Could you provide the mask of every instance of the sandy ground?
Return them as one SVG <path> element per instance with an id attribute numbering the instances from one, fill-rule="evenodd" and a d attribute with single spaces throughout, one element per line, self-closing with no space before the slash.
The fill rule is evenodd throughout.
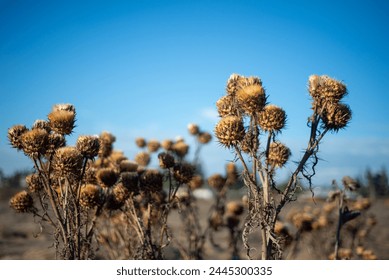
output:
<path id="1" fill-rule="evenodd" d="M 51 237 L 44 228 L 41 234 L 41 229 L 39 223 L 34 223 L 32 215 L 15 213 L 14 210 L 9 207 L 8 200 L 17 190 L 8 190 L 0 189 L 0 259 L 7 260 L 28 260 L 36 259 L 40 260 L 55 259 L 55 251 L 52 245 Z M 389 260 L 389 201 L 382 199 L 376 201 L 369 210 L 369 215 L 374 215 L 377 220 L 377 224 L 370 233 L 366 241 L 366 246 L 374 252 L 378 259 L 382 259 Z M 207 242 L 205 247 L 204 254 L 204 259 L 231 259 L 231 251 L 228 247 L 229 234 L 226 229 L 215 235 L 215 239 L 221 248 L 216 248 L 212 246 Z M 292 259 L 326 259 L 326 256 L 319 257 L 312 252 L 312 246 L 305 246 L 302 240 L 302 242 Z M 172 230 L 176 236 L 182 236 L 183 232 L 181 227 L 182 221 L 176 212 L 169 219 Z M 209 209 L 211 205 L 211 201 L 199 200 L 199 206 L 200 214 L 204 226 L 209 213 Z M 173 245 L 165 251 L 166 258 L 173 259 L 179 258 L 178 250 Z M 298 201 L 285 209 L 285 213 L 302 207 L 305 203 Z M 239 254 L 242 259 L 246 259 L 245 251 L 240 244 Z M 97 257 L 104 259 L 104 254 Z M 254 237 L 259 235 L 254 233 Z M 305 237 L 308 239 L 313 237 Z M 258 252 L 260 248 L 256 248 Z"/>

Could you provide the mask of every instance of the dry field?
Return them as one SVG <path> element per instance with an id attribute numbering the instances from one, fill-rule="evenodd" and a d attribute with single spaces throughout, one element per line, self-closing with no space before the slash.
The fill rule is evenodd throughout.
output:
<path id="1" fill-rule="evenodd" d="M 55 250 L 52 245 L 52 239 L 45 229 L 42 234 L 37 235 L 40 231 L 40 224 L 32 223 L 32 214 L 23 214 L 17 213 L 9 207 L 9 198 L 18 190 L 0 189 L 0 259 L 7 260 L 46 260 L 55 259 Z M 358 219 L 363 219 L 374 214 L 377 222 L 366 239 L 366 247 L 373 251 L 378 259 L 389 260 L 389 199 L 380 199 L 372 204 L 371 208 Z M 301 240 L 293 259 L 307 260 L 316 259 L 328 259 L 327 255 L 319 255 L 323 252 L 314 251 L 323 244 L 329 244 L 328 240 L 323 240 L 317 239 L 314 245 L 311 240 L 318 236 L 315 232 L 308 232 Z M 204 259 L 231 259 L 232 252 L 228 245 L 229 241 L 229 234 L 227 229 L 224 229 L 215 234 L 216 243 L 221 246 L 218 248 L 212 246 L 209 241 L 206 242 L 203 255 Z M 308 205 L 313 208 L 320 208 L 323 202 L 319 201 L 314 204 L 309 198 L 302 201 L 296 201 L 286 207 L 283 217 L 295 211 L 302 211 L 303 207 Z M 200 219 L 204 228 L 205 228 L 209 214 L 209 210 L 213 202 L 208 200 L 199 199 L 198 201 L 200 212 Z M 169 224 L 176 237 L 183 235 L 182 223 L 178 213 L 175 211 L 169 219 Z M 174 243 L 169 246 L 164 251 L 166 259 L 179 259 L 180 255 L 179 251 Z M 245 250 L 242 246 L 241 240 L 238 240 L 239 250 L 239 255 L 241 259 L 247 259 Z M 96 253 L 96 258 L 101 259 L 106 259 L 110 257 L 103 250 Z M 328 232 L 328 236 L 334 238 L 335 230 L 333 227 L 332 232 Z M 354 255 L 351 259 L 358 259 L 358 255 Z M 255 249 L 260 250 L 260 245 Z M 286 250 L 285 255 L 289 252 Z M 258 232 L 253 235 L 259 234 Z M 320 233 L 319 236 L 324 234 Z"/>

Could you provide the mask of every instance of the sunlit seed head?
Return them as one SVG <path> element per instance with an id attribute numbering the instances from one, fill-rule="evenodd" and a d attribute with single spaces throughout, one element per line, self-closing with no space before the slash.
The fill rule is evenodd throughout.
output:
<path id="1" fill-rule="evenodd" d="M 239 110 L 235 101 L 235 97 L 231 95 L 226 95 L 217 100 L 216 105 L 218 113 L 220 117 L 224 117 L 230 115 L 238 116 L 240 115 Z"/>
<path id="2" fill-rule="evenodd" d="M 101 188 L 96 185 L 92 184 L 87 184 L 81 188 L 80 195 L 80 204 L 83 208 L 88 209 L 92 209 L 102 204 L 102 192 Z"/>
<path id="3" fill-rule="evenodd" d="M 128 160 L 124 160 L 119 163 L 120 172 L 136 172 L 138 168 L 138 163 L 134 162 L 136 161 Z"/>
<path id="4" fill-rule="evenodd" d="M 36 120 L 32 126 L 32 129 L 37 129 L 35 128 L 44 129 L 49 133 L 51 132 L 51 130 L 49 122 L 45 120 Z"/>
<path id="5" fill-rule="evenodd" d="M 22 150 L 23 148 L 21 137 L 24 133 L 28 131 L 27 127 L 23 125 L 15 125 L 8 130 L 8 139 L 13 148 L 15 148 L 19 150 Z"/>
<path id="6" fill-rule="evenodd" d="M 55 132 L 51 132 L 48 136 L 48 138 L 46 150 L 46 155 L 49 156 L 53 155 L 57 149 L 65 146 L 66 145 L 66 141 L 64 135 Z"/>
<path id="7" fill-rule="evenodd" d="M 226 178 L 224 177 L 220 174 L 216 173 L 216 174 L 211 175 L 207 180 L 209 186 L 213 188 L 217 191 L 221 191 L 223 188 L 226 182 Z"/>
<path id="8" fill-rule="evenodd" d="M 206 132 L 200 132 L 197 137 L 199 143 L 204 144 L 208 144 L 212 139 L 212 135 L 210 133 Z"/>
<path id="9" fill-rule="evenodd" d="M 192 177 L 193 178 L 189 181 L 188 185 L 189 187 L 192 191 L 198 189 L 202 187 L 204 183 L 203 177 L 200 175 L 197 174 Z"/>
<path id="10" fill-rule="evenodd" d="M 226 116 L 220 120 L 217 124 L 215 128 L 215 134 L 219 141 L 219 143 L 227 148 L 229 148 L 235 145 L 244 138 L 245 134 L 243 123 L 241 118 L 234 116 Z"/>
<path id="11" fill-rule="evenodd" d="M 172 151 L 174 143 L 174 141 L 169 139 L 166 139 L 161 142 L 161 147 L 166 151 Z"/>
<path id="12" fill-rule="evenodd" d="M 278 132 L 282 129 L 284 128 L 286 121 L 286 115 L 285 111 L 281 108 L 277 106 L 273 105 L 270 104 L 265 106 L 263 111 L 260 112 L 257 116 L 257 121 L 260 127 L 265 131 L 274 132 Z"/>
<path id="13" fill-rule="evenodd" d="M 173 146 L 173 151 L 178 157 L 182 158 L 186 156 L 188 154 L 189 150 L 189 145 L 183 141 L 177 141 Z"/>
<path id="14" fill-rule="evenodd" d="M 71 134 L 75 126 L 75 112 L 71 111 L 63 110 L 57 110 L 50 113 L 49 113 L 48 117 L 51 130 L 52 130 L 60 134 L 67 135 Z"/>
<path id="15" fill-rule="evenodd" d="M 22 191 L 17 193 L 10 199 L 10 207 L 14 209 L 15 211 L 20 213 L 29 212 L 33 209 L 33 199 L 30 194 L 26 191 Z"/>
<path id="16" fill-rule="evenodd" d="M 159 141 L 155 139 L 150 139 L 152 140 L 149 140 L 147 144 L 147 148 L 149 152 L 149 153 L 153 153 L 158 151 L 159 150 L 161 146 Z"/>
<path id="17" fill-rule="evenodd" d="M 188 127 L 188 132 L 192 135 L 198 135 L 200 131 L 200 129 L 198 125 L 193 123 L 189 123 L 191 124 L 188 124 L 187 129 Z"/>
<path id="18" fill-rule="evenodd" d="M 268 157 L 267 159 L 269 164 L 273 167 L 283 167 L 286 163 L 290 157 L 291 153 L 288 147 L 287 147 L 283 144 L 279 142 L 273 142 L 270 144 Z"/>
<path id="19" fill-rule="evenodd" d="M 244 208 L 243 204 L 239 201 L 231 201 L 226 204 L 226 213 L 229 214 L 238 216 L 244 213 Z"/>
<path id="20" fill-rule="evenodd" d="M 37 193 L 41 191 L 43 188 L 43 184 L 40 177 L 39 178 L 39 174 L 35 173 L 33 173 L 28 175 L 27 175 L 25 179 L 29 192 L 33 193 Z"/>
<path id="21" fill-rule="evenodd" d="M 44 155 L 45 154 L 49 135 L 47 131 L 43 129 L 33 129 L 26 132 L 21 135 L 21 140 L 23 148 L 24 153 L 28 156 L 35 159 L 39 157 L 40 155 Z"/>
<path id="22" fill-rule="evenodd" d="M 227 82 L 226 91 L 228 95 L 235 95 L 237 91 L 241 88 L 242 81 L 244 78 L 244 77 L 238 74 L 232 74 L 229 78 Z"/>
<path id="23" fill-rule="evenodd" d="M 151 159 L 150 154 L 147 152 L 140 152 L 135 155 L 135 159 L 134 159 L 137 164 L 138 162 L 138 165 L 145 167 L 150 163 Z"/>
<path id="24" fill-rule="evenodd" d="M 135 139 L 135 141 L 136 145 L 140 148 L 142 148 L 146 147 L 147 143 L 145 139 L 143 137 L 139 137 Z"/>
<path id="25" fill-rule="evenodd" d="M 97 156 L 100 149 L 100 140 L 98 136 L 85 136 L 81 135 L 83 136 L 79 136 L 76 142 L 76 148 L 79 150 L 83 157 L 90 159 L 92 159 Z"/>
<path id="26" fill-rule="evenodd" d="M 246 85 L 241 88 L 241 89 L 237 91 L 236 95 L 236 99 L 239 108 L 249 115 L 254 115 L 258 112 L 262 110 L 266 103 L 266 98 L 265 91 L 261 84 L 261 83 L 246 82 Z M 255 81 L 255 79 L 252 80 Z"/>
<path id="27" fill-rule="evenodd" d="M 54 170 L 57 175 L 66 177 L 77 178 L 81 175 L 81 171 L 83 163 L 83 158 L 80 152 L 76 148 L 71 146 L 63 147 L 56 150 L 53 159 L 52 166 Z"/>
<path id="28" fill-rule="evenodd" d="M 71 112 L 76 113 L 75 107 L 72 104 L 66 103 L 62 104 L 57 104 L 53 106 L 52 111 L 67 111 Z"/>

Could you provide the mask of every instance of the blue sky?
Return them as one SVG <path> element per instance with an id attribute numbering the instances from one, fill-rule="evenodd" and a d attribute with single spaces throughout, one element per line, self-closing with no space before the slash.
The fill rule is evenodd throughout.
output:
<path id="1" fill-rule="evenodd" d="M 279 139 L 289 145 L 296 161 L 305 145 L 309 132 L 305 124 L 311 110 L 306 81 L 311 74 L 326 74 L 345 82 L 350 93 L 345 100 L 353 109 L 353 118 L 348 130 L 328 135 L 322 143 L 316 184 L 326 184 L 345 175 L 358 175 L 368 167 L 374 170 L 389 167 L 389 131 L 388 116 L 389 60 L 388 51 L 389 1 L 381 1 L 150 1 L 10 1 L 0 1 L 0 92 L 2 100 L 0 104 L 0 168 L 7 174 L 17 169 L 31 168 L 31 163 L 24 155 L 9 147 L 7 140 L 7 129 L 16 124 L 31 125 L 35 119 L 45 119 L 54 103 L 73 103 L 77 111 L 77 129 L 68 142 L 73 143 L 78 134 L 98 134 L 105 129 L 117 137 L 116 147 L 132 158 L 137 151 L 134 144 L 135 137 L 142 136 L 161 140 L 182 135 L 189 143 L 193 143 L 186 129 L 187 124 L 193 122 L 205 130 L 212 131 L 217 120 L 215 103 L 224 93 L 226 82 L 231 73 L 260 76 L 269 96 L 269 101 L 284 108 L 288 115 L 288 126 Z M 232 155 L 215 142 L 203 148 L 203 161 L 208 173 L 221 172 Z M 294 169 L 292 161 L 282 172 L 286 174 Z"/>

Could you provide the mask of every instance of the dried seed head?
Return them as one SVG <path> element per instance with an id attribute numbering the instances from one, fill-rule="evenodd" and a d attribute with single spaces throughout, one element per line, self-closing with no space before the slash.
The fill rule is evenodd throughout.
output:
<path id="1" fill-rule="evenodd" d="M 236 92 L 236 100 L 239 106 L 245 113 L 249 115 L 253 115 L 257 112 L 262 110 L 266 103 L 266 97 L 264 88 L 262 87 L 262 83 L 260 79 L 256 77 L 245 78 L 243 82 L 243 86 Z"/>
<path id="2" fill-rule="evenodd" d="M 120 174 L 121 178 L 121 181 L 124 187 L 128 189 L 130 192 L 134 193 L 138 193 L 139 189 L 138 184 L 139 176 L 137 172 L 124 172 Z"/>
<path id="3" fill-rule="evenodd" d="M 64 103 L 66 104 L 57 104 L 53 106 L 52 111 L 67 111 L 71 112 L 76 113 L 75 108 L 72 104 Z"/>
<path id="4" fill-rule="evenodd" d="M 226 182 L 226 178 L 225 178 L 220 174 L 214 174 L 210 176 L 207 181 L 208 181 L 208 185 L 215 189 L 217 191 L 221 191 L 223 188 Z"/>
<path id="5" fill-rule="evenodd" d="M 13 148 L 15 148 L 19 150 L 22 150 L 23 148 L 21 137 L 24 133 L 28 131 L 27 127 L 23 125 L 15 125 L 8 130 L 8 138 Z"/>
<path id="6" fill-rule="evenodd" d="M 146 166 L 150 163 L 151 158 L 149 153 L 145 152 L 138 152 L 140 153 L 136 154 L 135 159 L 136 163 L 137 163 L 141 166 L 145 167 Z"/>
<path id="7" fill-rule="evenodd" d="M 226 116 L 221 119 L 217 124 L 215 128 L 215 134 L 219 141 L 222 145 L 228 148 L 235 145 L 244 138 L 245 134 L 243 123 L 241 118 L 234 116 Z"/>
<path id="8" fill-rule="evenodd" d="M 75 115 L 76 117 L 75 111 L 61 110 L 56 110 L 49 113 L 48 117 L 51 130 L 52 130 L 60 134 L 67 135 L 71 134 L 75 126 Z"/>
<path id="9" fill-rule="evenodd" d="M 210 133 L 206 132 L 201 132 L 199 133 L 197 138 L 199 143 L 204 144 L 205 144 L 209 143 L 212 139 L 212 135 Z"/>
<path id="10" fill-rule="evenodd" d="M 118 209 L 124 205 L 125 201 L 129 198 L 130 194 L 129 190 L 122 185 L 124 184 L 119 183 L 113 187 L 112 192 L 108 199 L 107 203 L 107 207 L 110 209 Z"/>
<path id="11" fill-rule="evenodd" d="M 28 156 L 32 158 L 37 158 L 41 155 L 45 155 L 48 139 L 48 135 L 49 135 L 47 131 L 43 129 L 32 129 L 22 134 L 21 139 L 22 144 L 24 153 Z"/>
<path id="12" fill-rule="evenodd" d="M 80 195 L 80 204 L 83 208 L 87 209 L 91 209 L 98 206 L 102 203 L 102 192 L 101 188 L 93 184 L 87 184 L 81 188 Z"/>
<path id="13" fill-rule="evenodd" d="M 150 169 L 145 171 L 141 174 L 139 178 L 140 184 L 140 189 L 143 191 L 159 192 L 162 191 L 163 180 L 163 176 L 158 170 Z"/>
<path id="14" fill-rule="evenodd" d="M 17 212 L 22 213 L 31 211 L 33 208 L 33 199 L 30 194 L 26 191 L 22 191 L 17 193 L 10 199 L 10 207 L 14 209 Z"/>
<path id="15" fill-rule="evenodd" d="M 98 136 L 79 136 L 76 143 L 76 147 L 80 152 L 84 158 L 91 159 L 92 159 L 97 156 L 100 149 L 100 141 Z"/>
<path id="16" fill-rule="evenodd" d="M 142 137 L 138 137 L 140 138 L 136 138 L 135 141 L 136 145 L 140 148 L 142 148 L 146 147 L 147 143 L 145 139 Z"/>
<path id="17" fill-rule="evenodd" d="M 197 124 L 191 123 L 187 125 L 189 126 L 187 127 L 190 134 L 193 135 L 198 135 L 200 132 L 199 126 Z"/>
<path id="18" fill-rule="evenodd" d="M 97 170 L 96 168 L 90 165 L 88 165 L 85 171 L 84 177 L 84 182 L 86 183 L 93 184 L 97 184 L 97 180 L 96 176 Z"/>
<path id="19" fill-rule="evenodd" d="M 223 117 L 231 115 L 238 116 L 240 115 L 237 105 L 235 101 L 235 97 L 232 95 L 227 95 L 222 97 L 216 102 L 216 104 L 217 110 L 220 117 Z"/>
<path id="20" fill-rule="evenodd" d="M 182 158 L 186 156 L 189 150 L 189 145 L 183 141 L 177 141 L 173 146 L 173 151 L 178 157 Z"/>
<path id="21" fill-rule="evenodd" d="M 36 120 L 33 125 L 32 128 L 33 129 L 37 129 L 37 128 L 46 130 L 49 134 L 51 131 L 50 124 L 45 120 Z"/>
<path id="22" fill-rule="evenodd" d="M 165 141 L 164 139 L 161 143 L 162 148 L 167 151 L 172 151 L 174 143 L 174 141 L 167 139 Z"/>
<path id="23" fill-rule="evenodd" d="M 136 172 L 138 168 L 138 164 L 134 161 L 130 160 L 124 160 L 119 163 L 120 172 Z"/>
<path id="24" fill-rule="evenodd" d="M 201 188 L 204 183 L 204 181 L 201 175 L 194 175 L 188 184 L 189 187 L 192 191 L 197 189 Z"/>
<path id="25" fill-rule="evenodd" d="M 244 207 L 242 203 L 237 201 L 231 201 L 227 203 L 226 207 L 226 211 L 228 214 L 238 216 L 242 214 L 244 210 Z"/>
<path id="26" fill-rule="evenodd" d="M 159 150 L 160 146 L 161 146 L 159 141 L 154 139 L 150 140 L 149 140 L 147 144 L 148 151 L 151 153 L 156 152 Z"/>
<path id="27" fill-rule="evenodd" d="M 54 132 L 53 132 L 48 135 L 48 139 L 46 151 L 46 155 L 53 155 L 57 149 L 65 146 L 66 145 L 66 141 L 64 135 Z"/>
<path id="28" fill-rule="evenodd" d="M 118 180 L 118 176 L 114 169 L 110 168 L 102 168 L 98 170 L 96 174 L 96 178 L 101 187 L 106 188 L 112 187 L 117 181 Z"/>
<path id="29" fill-rule="evenodd" d="M 194 174 L 195 168 L 192 164 L 187 163 L 183 162 L 185 163 L 181 163 L 174 166 L 173 177 L 174 175 L 175 180 L 181 184 L 184 184 L 190 182 Z"/>
<path id="30" fill-rule="evenodd" d="M 268 105 L 264 107 L 264 110 L 259 113 L 257 119 L 259 125 L 263 130 L 271 132 L 277 132 L 284 128 L 286 120 L 286 116 L 285 111 L 281 108 L 277 106 L 273 105 Z"/>
<path id="31" fill-rule="evenodd" d="M 34 173 L 27 175 L 25 179 L 27 186 L 28 190 L 32 193 L 37 193 L 41 190 L 43 189 L 43 185 L 39 176 L 37 173 Z"/>
<path id="32" fill-rule="evenodd" d="M 226 91 L 228 95 L 230 95 L 234 96 L 239 89 L 240 89 L 245 78 L 242 76 L 238 74 L 232 73 L 227 82 Z"/>
<path id="33" fill-rule="evenodd" d="M 162 169 L 168 169 L 174 167 L 175 161 L 174 157 L 170 154 L 165 152 L 163 152 L 159 154 L 158 153 L 159 165 Z"/>
<path id="34" fill-rule="evenodd" d="M 289 158 L 291 154 L 291 153 L 288 147 L 287 147 L 283 144 L 279 142 L 272 142 L 270 145 L 269 150 L 269 154 L 267 159 L 269 164 L 273 167 L 283 167 Z"/>
<path id="35" fill-rule="evenodd" d="M 315 99 L 324 99 L 329 101 L 336 102 L 343 98 L 347 93 L 347 89 L 344 83 L 336 80 L 325 75 L 320 76 L 316 75 L 311 75 L 309 78 L 309 82 L 308 89 L 311 96 Z"/>
<path id="36" fill-rule="evenodd" d="M 53 169 L 57 175 L 62 176 L 67 176 L 77 178 L 81 175 L 81 171 L 83 163 L 83 158 L 80 152 L 74 147 L 66 146 L 68 147 L 62 147 L 56 150 L 53 159 Z"/>
<path id="37" fill-rule="evenodd" d="M 350 109 L 348 105 L 340 103 L 337 103 L 333 104 L 328 104 L 325 109 L 323 113 L 322 118 L 324 125 L 325 128 L 336 132 L 340 129 L 345 128 L 351 119 L 352 115 L 351 109 Z"/>
<path id="38" fill-rule="evenodd" d="M 209 219 L 209 223 L 212 228 L 217 231 L 223 224 L 223 219 L 222 215 L 218 212 L 213 212 L 210 218 Z"/>

